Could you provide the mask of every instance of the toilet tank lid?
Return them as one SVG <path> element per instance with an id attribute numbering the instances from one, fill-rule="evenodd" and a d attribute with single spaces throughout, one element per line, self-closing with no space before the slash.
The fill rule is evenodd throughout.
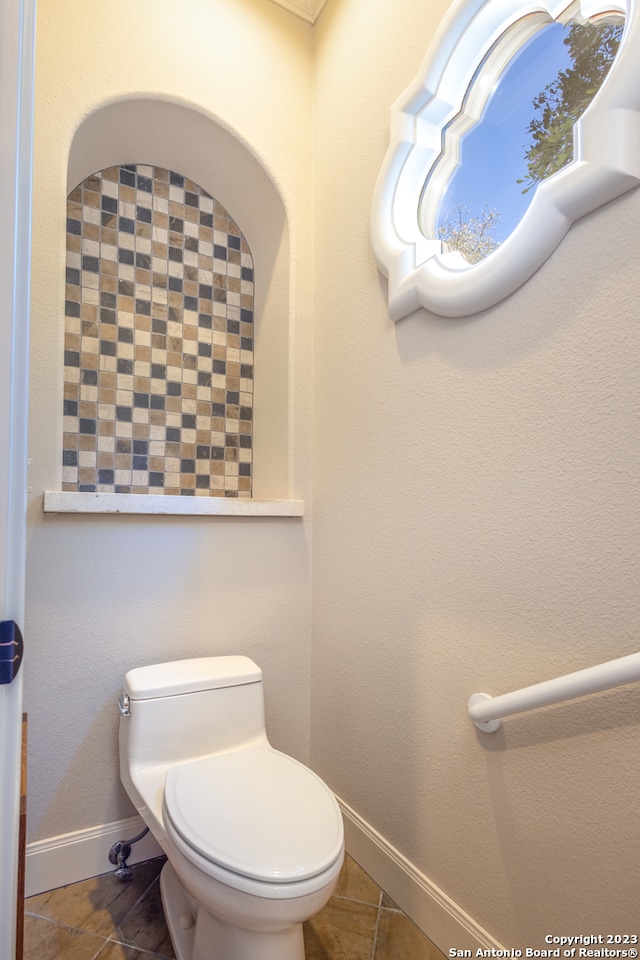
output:
<path id="1" fill-rule="evenodd" d="M 123 684 L 124 690 L 132 700 L 143 700 L 177 695 L 257 682 L 262 679 L 262 670 L 247 656 L 220 656 L 173 661 L 134 668 L 126 673 Z"/>

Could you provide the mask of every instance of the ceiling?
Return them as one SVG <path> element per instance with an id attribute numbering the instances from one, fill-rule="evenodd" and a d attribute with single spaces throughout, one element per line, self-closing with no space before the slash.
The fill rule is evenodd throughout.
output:
<path id="1" fill-rule="evenodd" d="M 295 14 L 308 22 L 313 24 L 317 18 L 326 1 L 327 0 L 272 0 L 270 1 L 276 3 L 283 8 Z"/>

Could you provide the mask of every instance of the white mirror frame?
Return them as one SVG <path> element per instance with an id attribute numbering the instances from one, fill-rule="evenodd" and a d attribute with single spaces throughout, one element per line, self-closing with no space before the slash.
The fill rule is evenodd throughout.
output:
<path id="1" fill-rule="evenodd" d="M 454 3 L 434 39 L 415 81 L 391 108 L 390 144 L 375 189 L 371 217 L 371 240 L 379 268 L 388 278 L 389 314 L 395 322 L 422 307 L 442 317 L 465 317 L 491 307 L 518 289 L 548 259 L 573 222 L 640 183 L 640 30 L 634 0 L 582 0 L 578 11 L 586 19 L 609 11 L 625 15 L 625 29 L 615 60 L 599 92 L 574 128 L 574 160 L 538 186 L 530 205 L 511 235 L 488 258 L 471 265 L 457 252 L 443 252 L 441 241 L 428 239 L 420 229 L 424 187 L 442 155 L 443 131 L 462 110 L 463 100 L 485 55 L 516 22 L 533 14 L 564 20 L 579 7 L 549 0 L 460 0 Z"/>

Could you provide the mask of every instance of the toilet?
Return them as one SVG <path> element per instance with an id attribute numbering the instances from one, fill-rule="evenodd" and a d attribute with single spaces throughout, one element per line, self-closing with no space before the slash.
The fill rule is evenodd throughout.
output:
<path id="1" fill-rule="evenodd" d="M 168 857 L 160 879 L 163 906 L 177 960 L 305 960 L 302 923 L 325 906 L 336 884 L 344 856 L 343 822 L 336 799 L 321 779 L 301 763 L 272 747 L 266 737 L 262 670 L 245 656 L 225 656 L 176 661 L 132 669 L 125 675 L 120 702 L 120 770 L 122 783 L 139 813 Z"/>

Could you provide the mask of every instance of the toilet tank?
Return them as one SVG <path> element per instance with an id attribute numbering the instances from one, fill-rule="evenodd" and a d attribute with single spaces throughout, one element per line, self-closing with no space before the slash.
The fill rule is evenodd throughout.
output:
<path id="1" fill-rule="evenodd" d="M 250 658 L 242 656 L 223 656 L 176 661 L 131 669 L 125 676 L 120 704 L 120 758 L 128 757 L 129 764 L 175 763 L 266 741 L 262 671 Z"/>

